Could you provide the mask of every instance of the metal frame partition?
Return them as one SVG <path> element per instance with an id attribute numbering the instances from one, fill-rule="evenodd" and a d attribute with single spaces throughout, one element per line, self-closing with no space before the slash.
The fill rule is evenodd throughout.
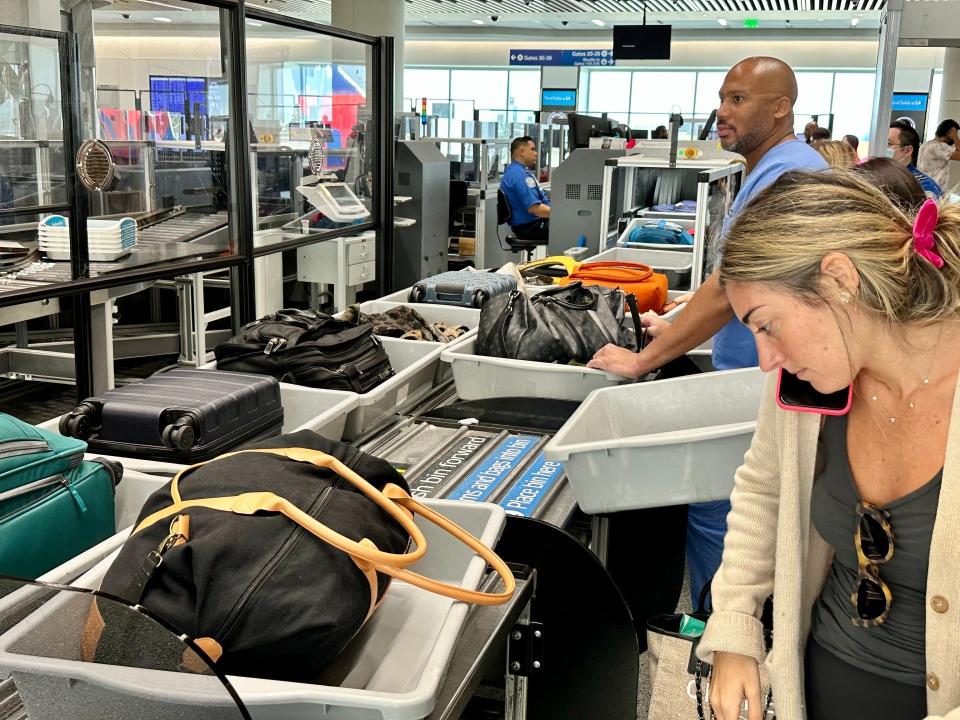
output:
<path id="1" fill-rule="evenodd" d="M 623 213 L 630 210 L 635 196 L 635 174 L 637 170 L 678 170 L 696 172 L 696 196 L 697 208 L 694 221 L 695 237 L 692 252 L 691 290 L 696 290 L 707 277 L 708 246 L 712 239 L 711 231 L 717 219 L 710 217 L 710 202 L 711 190 L 720 180 L 727 180 L 721 204 L 723 215 L 728 213 L 739 187 L 734 178 L 741 178 L 745 167 L 740 163 L 730 163 L 725 160 L 712 160 L 708 158 L 690 161 L 676 160 L 673 164 L 667 159 L 637 156 L 607 159 L 603 171 L 603 184 L 599 234 L 601 251 L 616 246 L 618 239 L 615 222 Z M 615 174 L 623 172 L 621 187 L 615 187 Z"/>
<path id="2" fill-rule="evenodd" d="M 388 268 L 393 246 L 393 38 L 368 36 L 280 15 L 246 6 L 244 0 L 183 0 L 219 12 L 222 70 L 230 75 L 228 134 L 234 141 L 228 143 L 228 250 L 206 258 L 203 253 L 187 253 L 185 257 L 120 269 L 99 275 L 92 273 L 87 238 L 90 195 L 79 182 L 73 165 L 84 133 L 81 100 L 79 36 L 75 33 L 0 25 L 0 33 L 31 39 L 40 38 L 56 41 L 59 54 L 60 93 L 66 185 L 64 202 L 5 208 L 0 206 L 0 222 L 17 216 L 29 218 L 52 213 L 69 213 L 70 280 L 0 291 L 0 308 L 7 308 L 3 321 L 8 324 L 60 310 L 59 298 L 69 298 L 73 308 L 75 374 L 78 397 L 83 398 L 103 389 L 103 375 L 96 389 L 94 361 L 96 343 L 105 341 L 101 333 L 94 331 L 94 323 L 110 328 L 109 300 L 125 291 L 141 290 L 160 280 L 218 270 L 230 272 L 231 319 L 234 330 L 255 317 L 255 258 L 372 229 L 378 233 L 378 291 L 389 291 Z M 254 249 L 254 202 L 251 190 L 255 177 L 251 163 L 249 123 L 237 119 L 248 118 L 246 18 L 368 45 L 372 49 L 371 108 L 375 129 L 373 143 L 367 146 L 374 176 L 372 186 L 376 195 L 368 222 L 317 232 Z M 96 301 L 106 303 L 106 317 L 97 316 L 91 303 L 94 292 Z M 112 380 L 112 347 L 106 354 Z M 37 172 L 49 173 L 50 168 L 38 166 Z"/>

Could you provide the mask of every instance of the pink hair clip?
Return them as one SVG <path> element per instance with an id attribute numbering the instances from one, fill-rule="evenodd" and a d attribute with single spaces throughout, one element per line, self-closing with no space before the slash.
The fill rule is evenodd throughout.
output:
<path id="1" fill-rule="evenodd" d="M 917 253 L 939 269 L 943 267 L 944 263 L 943 259 L 935 250 L 935 242 L 934 233 L 938 220 L 938 207 L 936 201 L 928 199 L 921 206 L 914 221 L 912 231 L 914 242 L 914 248 Z"/>

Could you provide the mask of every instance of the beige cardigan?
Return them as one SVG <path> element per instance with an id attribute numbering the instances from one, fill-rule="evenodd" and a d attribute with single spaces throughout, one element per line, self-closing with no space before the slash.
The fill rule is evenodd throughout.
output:
<path id="1" fill-rule="evenodd" d="M 766 663 L 770 675 L 777 720 L 804 720 L 803 657 L 813 606 L 825 581 L 833 553 L 810 522 L 810 504 L 820 422 L 818 415 L 780 410 L 775 403 L 776 374 L 772 372 L 767 380 L 755 435 L 743 464 L 736 473 L 722 563 L 712 587 L 714 611 L 697 650 L 701 658 L 709 662 L 716 651 L 738 652 Z M 942 482 L 930 554 L 927 584 L 926 632 L 927 698 L 929 720 L 960 720 L 960 383 L 952 411 Z M 760 617 L 764 601 L 775 589 L 773 646 L 769 656 L 764 649 Z"/>

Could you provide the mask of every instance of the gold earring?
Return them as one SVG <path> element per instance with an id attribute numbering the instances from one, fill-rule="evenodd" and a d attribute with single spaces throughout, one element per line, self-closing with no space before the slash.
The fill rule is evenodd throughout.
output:
<path id="1" fill-rule="evenodd" d="M 849 304 L 851 301 L 851 295 L 847 290 L 842 290 L 839 294 L 840 301 L 844 304 Z"/>

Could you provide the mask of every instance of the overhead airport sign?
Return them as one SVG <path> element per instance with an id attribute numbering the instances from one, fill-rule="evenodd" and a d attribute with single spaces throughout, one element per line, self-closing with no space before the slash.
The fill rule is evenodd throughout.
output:
<path id="1" fill-rule="evenodd" d="M 566 49 L 562 50 L 552 49 L 510 49 L 509 54 L 509 65 L 514 66 L 613 66 L 615 62 L 612 49 Z"/>

